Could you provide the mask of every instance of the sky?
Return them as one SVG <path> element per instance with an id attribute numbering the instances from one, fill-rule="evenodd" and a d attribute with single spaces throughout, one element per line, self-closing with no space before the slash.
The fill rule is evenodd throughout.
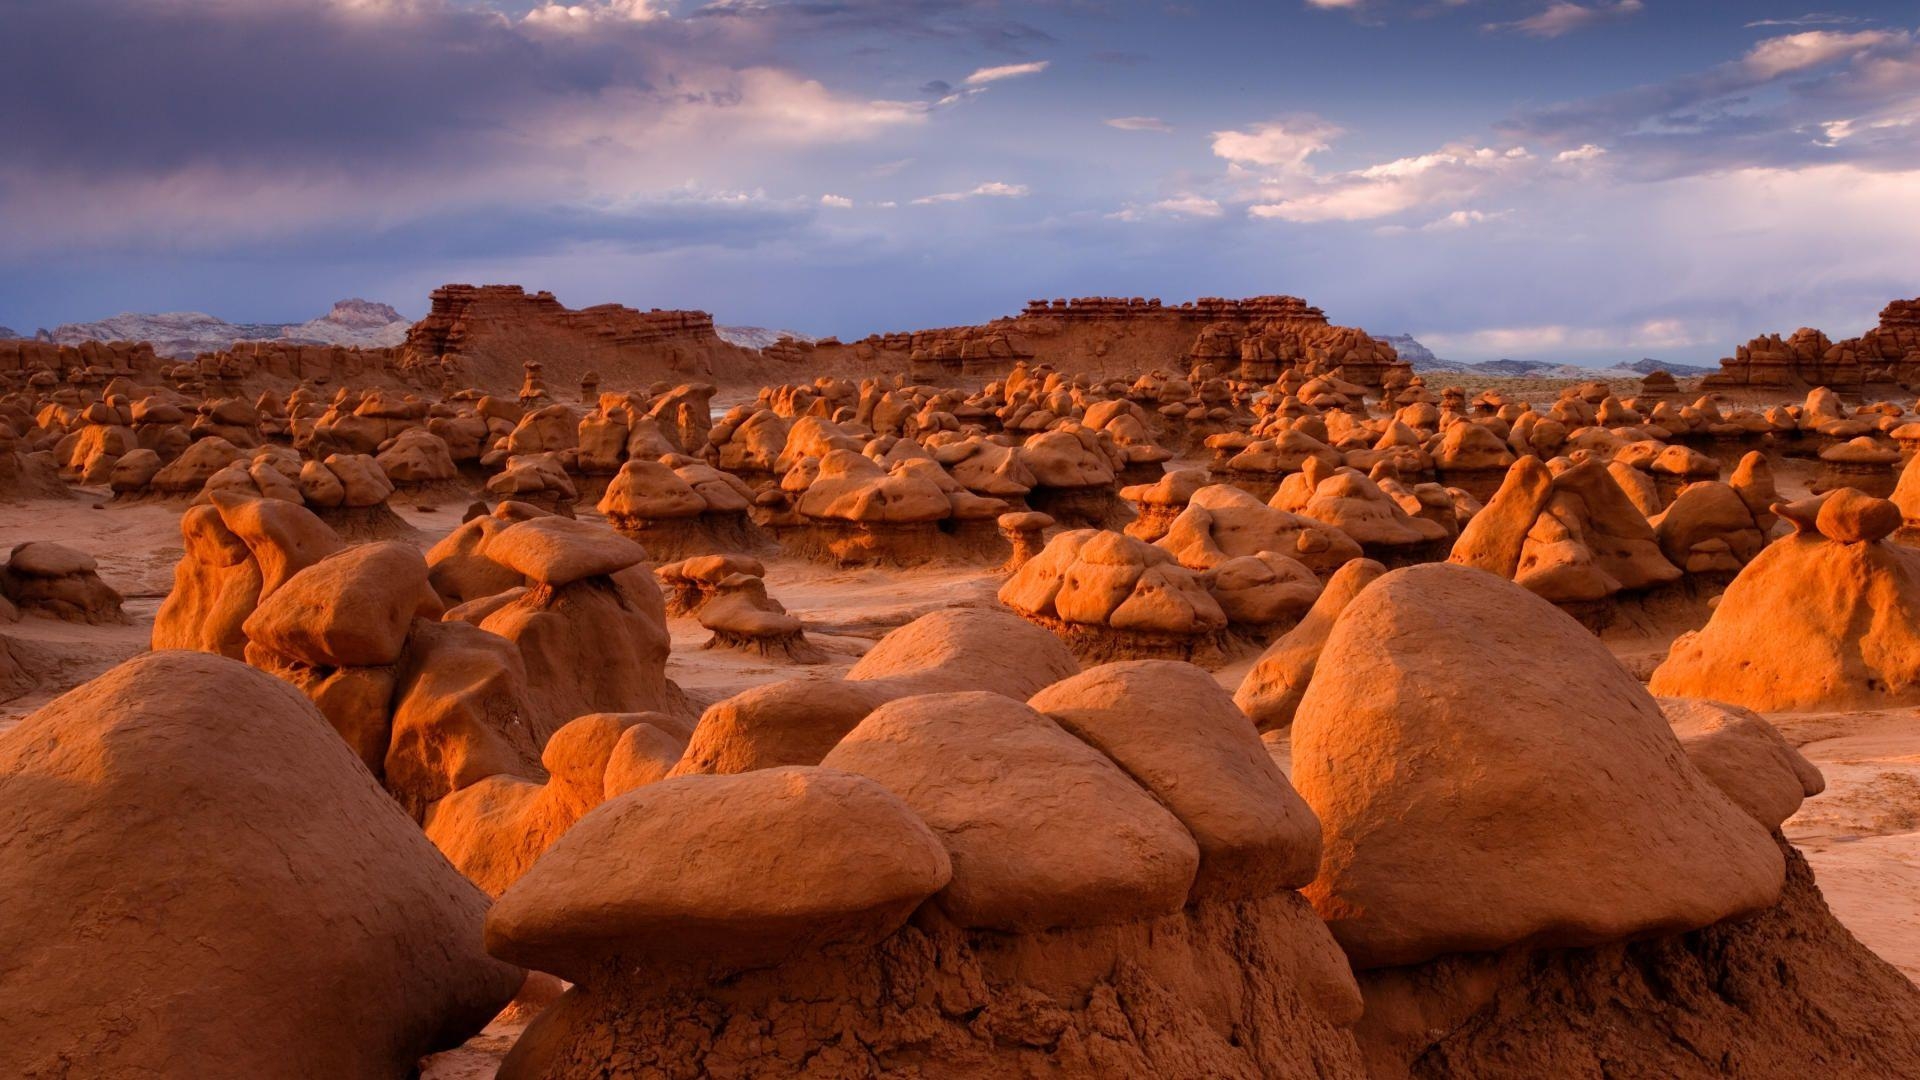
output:
<path id="1" fill-rule="evenodd" d="M 4 0 L 0 18 L 0 324 L 24 331 L 130 311 L 204 310 L 234 321 L 303 321 L 349 295 L 385 301 L 416 317 L 442 282 L 511 283 L 554 291 L 565 304 L 708 309 L 722 322 L 843 336 L 982 322 L 1040 297 L 1300 294 L 1341 324 L 1414 335 L 1449 360 L 1509 358 L 1597 364 L 1643 357 L 1709 363 L 1755 335 L 1810 325 L 1847 337 L 1870 326 L 1888 299 L 1920 295 L 1920 5 L 1672 0 L 1269 0 L 1245 3 L 1052 0 Z"/>

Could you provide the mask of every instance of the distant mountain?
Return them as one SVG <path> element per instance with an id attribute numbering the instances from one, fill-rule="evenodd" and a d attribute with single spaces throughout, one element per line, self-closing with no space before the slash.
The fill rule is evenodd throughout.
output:
<path id="1" fill-rule="evenodd" d="M 18 339 L 24 336 L 14 331 L 10 328 L 4 326 L 0 326 L 0 340 L 9 340 Z"/>
<path id="2" fill-rule="evenodd" d="M 1441 361 L 1432 351 L 1409 334 L 1378 336 L 1378 339 L 1384 341 L 1393 346 L 1401 359 L 1411 364 L 1418 370 L 1451 370 L 1446 361 Z"/>
<path id="3" fill-rule="evenodd" d="M 717 335 L 726 342 L 743 348 L 762 349 L 773 344 L 783 337 L 788 337 L 800 342 L 811 342 L 817 339 L 791 331 L 752 326 L 720 326 L 715 327 Z"/>
<path id="4" fill-rule="evenodd" d="M 1649 374 L 1662 369 L 1677 378 L 1683 378 L 1713 374 L 1719 370 L 1718 365 L 1710 367 L 1662 361 L 1647 358 L 1630 364 L 1622 365 L 1624 369 L 1633 371 L 1643 375 Z"/>
<path id="5" fill-rule="evenodd" d="M 1439 358 L 1426 346 L 1408 334 L 1374 335 L 1393 346 L 1401 359 L 1407 361 L 1417 373 L 1468 374 L 1514 378 L 1570 379 L 1639 378 L 1661 369 L 1678 378 L 1686 378 L 1710 374 L 1719 368 L 1665 362 L 1647 358 L 1631 363 L 1602 368 L 1548 362 L 1505 359 L 1474 363 L 1451 361 Z"/>
<path id="6" fill-rule="evenodd" d="M 399 345 L 403 342 L 411 323 L 390 305 L 359 299 L 338 301 L 326 315 L 289 328 L 283 336 L 298 340 L 312 340 L 333 344 L 373 346 Z"/>
<path id="7" fill-rule="evenodd" d="M 1468 370 L 1493 375 L 1509 377 L 1554 377 L 1545 373 L 1567 366 L 1538 361 L 1528 361 L 1504 359 L 1467 365 Z"/>
<path id="8" fill-rule="evenodd" d="M 242 341 L 282 341 L 295 344 L 324 344 L 365 347 L 386 347 L 402 343 L 412 323 L 389 305 L 351 298 L 336 303 L 326 315 L 299 324 L 233 323 L 202 312 L 125 313 L 95 322 L 66 324 L 36 333 L 37 339 L 70 345 L 88 341 L 148 341 L 161 356 L 185 360 L 203 352 L 222 350 Z"/>

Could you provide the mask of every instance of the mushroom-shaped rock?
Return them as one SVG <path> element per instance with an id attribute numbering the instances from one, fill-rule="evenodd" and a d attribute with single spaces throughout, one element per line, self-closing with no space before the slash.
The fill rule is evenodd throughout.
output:
<path id="1" fill-rule="evenodd" d="M 1681 698 L 1661 698 L 1659 704 L 1680 743 L 1695 767 L 1765 828 L 1775 831 L 1797 811 L 1804 799 L 1820 794 L 1825 788 L 1824 776 L 1771 723 L 1750 710 L 1718 702 Z"/>
<path id="2" fill-rule="evenodd" d="M 14 546 L 9 558 L 0 568 L 0 596 L 23 611 L 42 614 L 65 620 L 97 624 L 130 622 L 121 607 L 122 597 L 98 577 L 96 560 L 85 552 L 49 541 L 32 541 Z"/>
<path id="3" fill-rule="evenodd" d="M 115 460 L 108 479 L 109 486 L 116 496 L 135 496 L 143 493 L 163 466 L 164 462 L 158 453 L 150 449 L 142 448 L 131 451 Z"/>
<path id="4" fill-rule="evenodd" d="M 1920 468 L 1910 460 L 1901 472 L 1895 488 L 1889 498 L 1902 514 L 1904 526 L 1901 532 L 1901 539 L 1906 540 L 1920 532 Z"/>
<path id="5" fill-rule="evenodd" d="M 587 522 L 556 516 L 544 516 L 518 522 L 505 528 L 487 542 L 486 557 L 531 580 L 557 588 L 590 577 L 609 576 L 647 560 L 645 549 L 613 530 Z"/>
<path id="6" fill-rule="evenodd" d="M 987 692 L 909 697 L 885 704 L 867 716 L 821 763 L 825 767 L 869 776 L 904 800 L 938 835 L 952 858 L 952 879 L 935 899 L 959 926 L 1016 932 L 1130 921 L 1178 911 L 1191 893 L 1200 856 L 1193 838 L 1174 816 L 1103 755 L 1024 703 Z"/>
<path id="7" fill-rule="evenodd" d="M 487 491 L 501 498 L 529 503 L 552 514 L 573 517 L 572 506 L 578 492 L 558 455 L 550 453 L 521 453 L 509 458 L 503 471 L 489 478 L 486 484 Z"/>
<path id="8" fill-rule="evenodd" d="M 1250 493 L 1230 485 L 1210 485 L 1196 491 L 1156 545 L 1174 556 L 1181 565 L 1198 570 L 1210 569 L 1231 558 L 1271 551 L 1286 555 L 1324 577 L 1349 560 L 1362 557 L 1361 546 L 1337 527 L 1269 506 Z"/>
<path id="9" fill-rule="evenodd" d="M 1669 445 L 1659 450 L 1645 466 L 1655 479 L 1656 487 L 1664 501 L 1669 501 L 1685 486 L 1694 482 L 1717 480 L 1720 473 L 1720 466 L 1717 460 L 1697 450 L 1682 445 Z"/>
<path id="10" fill-rule="evenodd" d="M 195 441 L 181 455 L 158 470 L 151 479 L 151 490 L 157 494 L 174 497 L 189 497 L 199 492 L 213 474 L 240 459 L 240 450 L 224 438 L 210 437 Z"/>
<path id="11" fill-rule="evenodd" d="M 418 616 L 437 617 L 441 604 L 428 583 L 425 562 L 416 548 L 396 541 L 350 547 L 304 568 L 262 601 L 243 626 L 252 644 L 306 665 L 330 667 L 371 667 L 392 665 L 399 660 L 412 619 Z"/>
<path id="12" fill-rule="evenodd" d="M 1019 511 L 1002 514 L 996 520 L 996 524 L 1011 546 L 1012 550 L 1005 569 L 1015 570 L 1040 553 L 1044 546 L 1044 530 L 1053 526 L 1055 522 L 1051 516 L 1035 511 Z"/>
<path id="13" fill-rule="evenodd" d="M 736 575 L 764 577 L 766 568 L 760 560 L 744 555 L 706 555 L 682 560 L 659 567 L 654 573 L 665 594 L 666 612 L 671 615 L 693 615 L 705 604 L 719 594 L 721 583 Z"/>
<path id="14" fill-rule="evenodd" d="M 1824 448 L 1820 453 L 1821 469 L 1810 488 L 1815 494 L 1844 487 L 1856 488 L 1870 495 L 1883 498 L 1892 494 L 1897 484 L 1896 470 L 1901 460 L 1901 451 L 1865 435 Z"/>
<path id="15" fill-rule="evenodd" d="M 1058 640 L 1003 612 L 972 609 L 952 609 L 928 614 L 887 634 L 854 664 L 846 677 L 851 680 L 912 685 L 920 693 L 993 690 L 1021 700 L 1077 671 L 1079 665 Z"/>
<path id="16" fill-rule="evenodd" d="M 1769 538 L 1742 493 L 1729 484 L 1712 480 L 1688 484 L 1665 510 L 1650 521 L 1662 551 L 1669 561 L 1689 574 L 1734 575 L 1763 549 Z"/>
<path id="17" fill-rule="evenodd" d="M 546 512 L 528 504 L 506 501 L 489 513 L 481 502 L 461 524 L 439 540 L 426 554 L 434 589 L 452 606 L 495 595 L 527 583 L 524 575 L 487 556 L 486 550 L 494 536 L 514 523 L 532 517 L 545 516 Z"/>
<path id="18" fill-rule="evenodd" d="M 610 753 L 602 776 L 604 797 L 609 799 L 635 789 L 667 778 L 685 751 L 692 724 L 660 713 L 635 714 L 639 719 L 624 731 Z"/>
<path id="19" fill-rule="evenodd" d="M 1765 830 L 1690 765 L 1656 703 L 1589 632 L 1550 604 L 1510 583 L 1471 568 L 1435 563 L 1393 572 L 1364 589 L 1337 621 L 1292 727 L 1293 783 L 1323 822 L 1325 849 L 1320 876 L 1306 891 L 1358 967 L 1415 964 L 1444 953 L 1498 950 L 1512 945 L 1579 946 L 1692 929 L 1768 907 L 1778 899 L 1785 871 L 1780 852 Z"/>
<path id="20" fill-rule="evenodd" d="M 799 510 L 804 516 L 860 523 L 902 524 L 930 523 L 950 515 L 950 501 L 936 484 L 913 474 L 888 472 L 870 459 L 853 450 L 834 450 L 819 460 L 819 471 L 799 501 Z"/>
<path id="21" fill-rule="evenodd" d="M 7 916 L 0 920 L 0 1008 L 10 1020 L 0 1047 L 0 1071 L 10 1076 L 273 1076 L 293 1071 L 330 1076 L 407 1076 L 423 1053 L 456 1045 L 479 1030 L 519 987 L 523 973 L 487 957 L 478 947 L 487 899 L 444 861 L 293 688 L 234 661 L 200 653 L 165 651 L 138 657 L 52 702 L 0 737 L 0 858 L 6 868 Z"/>
<path id="22" fill-rule="evenodd" d="M 1124 507 L 1119 503 L 1115 455 L 1108 451 L 1119 451 L 1108 437 L 1073 423 L 1037 434 L 1018 448 L 1021 460 L 1036 480 L 1026 498 L 1031 508 L 1047 513 L 1061 521 L 1100 527 L 1124 517 Z"/>
<path id="23" fill-rule="evenodd" d="M 1119 493 L 1120 497 L 1134 505 L 1138 516 L 1124 527 L 1128 535 L 1152 543 L 1163 537 L 1172 522 L 1188 504 L 1195 493 L 1209 484 L 1207 473 L 1200 469 L 1177 469 L 1166 473 L 1153 483 L 1123 487 Z"/>
<path id="24" fill-rule="evenodd" d="M 1298 513 L 1331 526 L 1355 540 L 1370 555 L 1383 558 L 1402 556 L 1416 558 L 1445 551 L 1452 532 L 1434 521 L 1409 514 L 1370 478 L 1355 470 L 1343 468 L 1318 481 Z"/>
<path id="25" fill-rule="evenodd" d="M 1714 699 L 1766 712 L 1889 707 L 1920 702 L 1920 551 L 1881 540 L 1898 525 L 1898 512 L 1889 503 L 1844 488 L 1813 501 L 1817 506 L 1776 506 L 1782 516 L 1796 521 L 1797 531 L 1766 546 L 1729 585 L 1703 629 L 1679 637 L 1648 686 L 1660 695 Z"/>
<path id="26" fill-rule="evenodd" d="M 1311 607 L 1321 591 L 1321 583 L 1311 570 L 1296 560 L 1274 552 L 1262 552 L 1256 555 L 1231 558 L 1202 574 L 1202 584 L 1227 616 L 1230 624 L 1264 641 L 1275 631 L 1292 626 Z"/>
<path id="27" fill-rule="evenodd" d="M 703 647 L 737 649 L 767 657 L 785 659 L 800 663 L 820 663 L 826 655 L 806 639 L 801 621 L 787 612 L 786 608 L 768 594 L 762 575 L 737 572 L 726 576 L 714 583 L 712 594 L 697 610 L 697 620 L 714 635 Z"/>
<path id="28" fill-rule="evenodd" d="M 827 945 L 871 945 L 898 929 L 919 904 L 948 884 L 953 869 L 939 839 L 903 800 L 872 779 L 823 768 L 786 767 L 726 776 L 682 777 L 641 787 L 597 807 L 577 822 L 496 903 L 486 919 L 486 947 L 498 957 L 584 982 L 613 967 L 631 965 L 685 979 L 689 969 L 703 980 L 769 965 Z"/>
<path id="29" fill-rule="evenodd" d="M 484 547 L 485 557 L 529 578 L 535 585 L 480 616 L 479 627 L 515 643 L 524 659 L 535 727 L 543 738 L 571 718 L 595 712 L 671 711 L 679 706 L 679 690 L 664 676 L 669 643 L 663 599 L 639 545 L 604 526 L 551 515 L 522 520 L 494 534 Z"/>
<path id="30" fill-rule="evenodd" d="M 1490 499 L 1502 478 L 1515 459 L 1512 452 L 1493 429 L 1486 425 L 1462 420 L 1455 422 L 1446 428 L 1432 454 L 1436 471 L 1442 483 L 1462 488 L 1482 500 Z"/>
<path id="31" fill-rule="evenodd" d="M 1553 602 L 1579 607 L 1601 604 L 1622 592 L 1640 592 L 1677 580 L 1683 573 L 1663 556 L 1654 530 L 1601 462 L 1589 459 L 1555 474 L 1530 456 L 1515 463 L 1493 500 L 1471 520 L 1453 546 L 1449 562 L 1473 566 L 1512 579 Z"/>
<path id="32" fill-rule="evenodd" d="M 702 464 L 689 463 L 677 469 L 662 461 L 634 459 L 624 462 L 596 506 L 614 528 L 646 546 L 656 557 L 668 558 L 750 548 L 757 544 L 746 515 L 754 493 L 739 479 Z"/>
<path id="33" fill-rule="evenodd" d="M 1198 574 L 1176 563 L 1166 551 L 1116 532 L 1077 530 L 1055 535 L 1041 554 L 1023 565 L 1000 589 L 998 599 L 1016 612 L 1063 635 L 1079 656 L 1117 659 L 1162 655 L 1188 660 L 1206 644 L 1204 639 L 1227 628 L 1227 615 L 1207 591 Z"/>
<path id="34" fill-rule="evenodd" d="M 1048 687 L 1028 703 L 1115 762 L 1173 813 L 1195 838 L 1201 858 L 1191 897 L 1249 898 L 1306 885 L 1317 874 L 1320 850 L 1319 824 L 1282 774 L 1246 716 L 1212 677 L 1194 665 L 1167 661 L 1135 661 L 1103 665 Z"/>
<path id="35" fill-rule="evenodd" d="M 781 539 L 799 554 L 843 565 L 870 563 L 919 564 L 950 554 L 969 554 L 982 538 L 997 560 L 1006 550 L 991 522 L 1007 507 L 1001 501 L 973 496 L 930 458 L 903 459 L 890 471 L 856 451 L 835 449 L 821 459 L 801 458 L 781 481 L 784 489 L 800 492 L 794 504 L 800 524 Z"/>
<path id="36" fill-rule="evenodd" d="M 1856 544 L 1877 542 L 1901 528 L 1902 520 L 1898 507 L 1889 500 L 1873 497 L 1857 489 L 1848 487 L 1835 490 L 1821 500 L 1816 518 L 1818 532 L 1829 539 L 1842 544 Z"/>
<path id="37" fill-rule="evenodd" d="M 412 493 L 443 485 L 458 487 L 458 472 L 447 440 L 422 428 L 409 428 L 396 435 L 376 456 L 376 461 L 391 483 Z"/>
<path id="38" fill-rule="evenodd" d="M 1004 611 L 950 609 L 926 615 L 885 635 L 841 679 L 797 679 L 750 688 L 708 708 L 695 728 L 683 757 L 673 766 L 677 772 L 737 772 L 788 764 L 817 765 L 839 740 L 877 706 L 889 700 L 920 694 L 989 690 L 1022 700 L 1080 669 L 1068 647 L 1052 634 Z"/>
<path id="39" fill-rule="evenodd" d="M 612 521 L 616 517 L 633 519 L 638 522 L 691 517 L 704 511 L 707 503 L 668 466 L 658 461 L 630 460 L 622 465 L 596 507 Z"/>

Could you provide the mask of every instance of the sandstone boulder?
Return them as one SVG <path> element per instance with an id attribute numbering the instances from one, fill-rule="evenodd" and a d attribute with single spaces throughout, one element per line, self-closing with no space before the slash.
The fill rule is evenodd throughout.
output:
<path id="1" fill-rule="evenodd" d="M 231 660 L 196 653 L 160 652 L 137 658 L 49 704 L 0 738 L 0 859 L 8 867 L 8 916 L 0 922 L 0 946 L 11 960 L 0 974 L 0 1003 L 11 1029 L 0 1045 L 0 1071 L 16 1076 L 270 1076 L 294 1071 L 336 1076 L 406 1076 L 424 1052 L 458 1044 L 479 1029 L 518 988 L 522 973 L 487 957 L 478 946 L 487 899 L 446 864 L 294 689 Z"/>
<path id="2" fill-rule="evenodd" d="M 1655 702 L 1590 633 L 1548 603 L 1496 577 L 1464 567 L 1436 564 L 1397 571 L 1374 582 L 1348 605 L 1329 638 L 1292 728 L 1293 783 L 1323 822 L 1326 845 L 1320 875 L 1307 892 L 1358 967 L 1417 963 L 1444 953 L 1497 950 L 1511 945 L 1574 946 L 1691 929 L 1773 905 L 1785 870 L 1768 833 L 1691 766 Z"/>

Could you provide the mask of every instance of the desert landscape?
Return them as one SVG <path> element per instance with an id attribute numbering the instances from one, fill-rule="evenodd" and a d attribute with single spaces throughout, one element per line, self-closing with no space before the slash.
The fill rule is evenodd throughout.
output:
<path id="1" fill-rule="evenodd" d="M 516 287 L 447 285 L 394 347 L 250 343 L 171 360 L 145 342 L 0 342 L 0 811 L 7 1075 L 1081 1077 L 1900 1076 L 1920 1070 L 1920 628 L 1920 300 L 1891 302 L 1861 338 L 1763 335 L 1690 381 L 1431 383 L 1381 341 L 1295 298 L 1041 300 L 990 324 L 861 339 L 730 345 L 705 312 L 578 309 Z"/>
<path id="2" fill-rule="evenodd" d="M 0 15 L 0 1080 L 1920 1080 L 1920 18 L 1880 0 L 932 0 L 4 0 Z"/>

